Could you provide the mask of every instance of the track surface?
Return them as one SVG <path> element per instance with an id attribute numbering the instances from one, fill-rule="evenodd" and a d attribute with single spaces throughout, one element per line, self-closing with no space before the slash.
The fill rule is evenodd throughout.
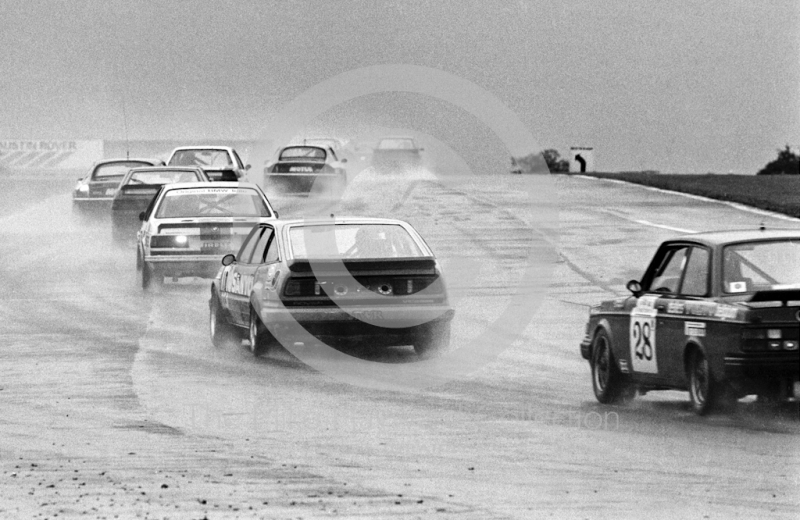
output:
<path id="1" fill-rule="evenodd" d="M 0 518 L 32 517 L 309 518 L 796 518 L 800 505 L 800 433 L 796 407 L 765 410 L 745 400 L 732 415 L 697 418 L 688 409 L 685 393 L 652 393 L 625 407 L 603 407 L 592 398 L 588 367 L 578 352 L 590 303 L 624 292 L 624 282 L 640 275 L 657 244 L 677 231 L 788 224 L 724 205 L 604 181 L 555 177 L 560 217 L 558 230 L 537 225 L 525 192 L 529 177 L 512 176 L 445 185 L 430 179 L 379 187 L 352 185 L 346 195 L 344 212 L 410 219 L 442 259 L 456 309 L 454 343 L 457 348 L 484 334 L 507 347 L 497 358 L 435 388 L 418 391 L 384 390 L 346 384 L 334 375 L 310 370 L 285 352 L 254 360 L 244 344 L 214 350 L 206 333 L 208 281 L 181 280 L 145 296 L 135 284 L 133 250 L 111 248 L 108 221 L 82 222 L 72 217 L 68 193 L 30 200 L 22 183 L 10 186 L 19 206 L 0 215 L 3 296 L 0 396 Z M 558 244 L 546 299 L 518 335 L 492 325 L 513 302 L 529 254 L 548 250 L 542 243 Z M 369 360 L 403 367 L 417 362 L 412 350 L 400 348 L 369 354 Z M 304 201 L 274 199 L 283 217 L 301 215 Z"/>

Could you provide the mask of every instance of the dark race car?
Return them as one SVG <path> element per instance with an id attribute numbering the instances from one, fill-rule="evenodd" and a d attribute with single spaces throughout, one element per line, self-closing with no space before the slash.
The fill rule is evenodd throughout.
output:
<path id="1" fill-rule="evenodd" d="M 220 261 L 224 255 L 238 251 L 244 239 L 256 224 L 272 221 L 277 217 L 261 188 L 253 183 L 223 182 L 211 183 L 195 182 L 187 183 L 164 184 L 145 212 L 139 214 L 143 223 L 137 235 L 137 270 L 143 289 L 147 289 L 153 284 L 160 284 L 165 277 L 213 277 L 218 270 Z"/>
<path id="2" fill-rule="evenodd" d="M 688 390 L 693 410 L 701 415 L 715 408 L 732 405 L 738 398 L 753 394 L 772 402 L 800 397 L 800 349 L 800 230 L 762 230 L 702 233 L 685 236 L 664 242 L 657 251 L 641 281 L 630 281 L 627 286 L 633 295 L 603 302 L 591 308 L 585 337 L 580 346 L 582 357 L 590 362 L 594 393 L 601 403 L 610 403 L 630 397 L 637 391 L 671 389 Z"/>
<path id="3" fill-rule="evenodd" d="M 337 193 L 344 189 L 347 181 L 347 175 L 344 165 L 348 160 L 339 158 L 333 148 L 329 147 L 306 145 L 290 145 L 279 150 L 275 159 L 264 167 L 264 185 L 268 191 L 287 194 L 308 194 L 316 183 L 322 183 L 315 189 L 331 190 Z"/>
<path id="4" fill-rule="evenodd" d="M 375 171 L 379 173 L 396 173 L 417 172 L 422 166 L 422 160 L 420 152 L 425 150 L 419 147 L 412 137 L 383 137 L 378 143 L 377 147 L 373 150 L 372 165 Z"/>
<path id="5" fill-rule="evenodd" d="M 406 222 L 389 219 L 337 218 L 325 221 L 290 220 L 259 224 L 250 234 L 236 256 L 227 255 L 211 286 L 210 311 L 210 331 L 213 344 L 219 346 L 231 339 L 249 338 L 251 351 L 258 356 L 278 345 L 278 339 L 303 342 L 320 340 L 336 348 L 355 344 L 369 347 L 412 346 L 420 357 L 432 356 L 449 346 L 450 324 L 454 311 L 449 305 L 443 277 L 433 253 L 414 229 Z"/>
<path id="6" fill-rule="evenodd" d="M 209 182 L 209 178 L 202 169 L 194 167 L 178 167 L 165 166 L 161 167 L 137 168 L 129 170 L 120 183 L 113 200 L 111 208 L 112 212 L 112 237 L 115 242 L 124 242 L 136 237 L 136 231 L 141 227 L 138 215 L 148 207 L 162 185 L 179 182 Z"/>
<path id="7" fill-rule="evenodd" d="M 73 212 L 79 215 L 94 213 L 105 212 L 110 208 L 118 186 L 125 175 L 131 168 L 163 165 L 162 161 L 154 159 L 107 159 L 94 164 L 87 175 L 79 180 L 73 191 Z"/>
<path id="8" fill-rule="evenodd" d="M 167 166 L 177 166 L 198 167 L 204 170 L 212 181 L 238 181 L 242 179 L 250 168 L 249 164 L 245 165 L 234 148 L 227 146 L 183 146 L 173 150 L 167 162 Z"/>

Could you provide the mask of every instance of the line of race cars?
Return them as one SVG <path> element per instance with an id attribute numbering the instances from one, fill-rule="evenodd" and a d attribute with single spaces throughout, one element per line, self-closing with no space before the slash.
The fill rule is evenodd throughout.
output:
<path id="1" fill-rule="evenodd" d="M 190 165 L 187 156 L 212 152 L 225 155 L 221 147 L 185 147 L 164 166 L 148 160 L 111 160 L 97 165 L 76 189 L 76 204 L 83 204 L 80 193 L 105 201 L 115 189 L 120 223 L 141 207 L 136 238 L 136 267 L 143 290 L 162 283 L 165 277 L 198 276 L 212 278 L 209 305 L 209 330 L 214 346 L 246 339 L 254 356 L 265 354 L 285 340 L 322 341 L 329 345 L 364 344 L 374 348 L 409 344 L 422 359 L 437 355 L 449 348 L 452 310 L 438 260 L 419 234 L 408 223 L 393 219 L 337 218 L 316 221 L 279 219 L 260 185 L 237 181 L 248 168 L 230 148 L 227 159 L 204 160 Z M 592 306 L 579 353 L 589 362 L 594 395 L 602 403 L 616 403 L 653 390 L 688 390 L 692 409 L 699 414 L 726 408 L 747 394 L 772 403 L 800 397 L 800 230 L 759 230 L 691 234 L 667 241 L 660 245 L 642 278 L 626 285 L 631 294 Z M 265 168 L 265 183 L 275 173 L 279 184 L 294 176 L 307 180 L 320 173 L 341 184 L 343 165 L 330 143 L 308 141 L 282 148 Z M 372 158 L 392 170 L 402 161 L 417 167 L 420 148 L 402 138 L 387 138 L 386 146 L 404 149 Z M 111 188 L 113 176 L 118 176 L 119 188 Z M 228 173 L 237 177 L 235 181 L 223 180 Z M 121 223 L 115 236 L 124 238 Z"/>

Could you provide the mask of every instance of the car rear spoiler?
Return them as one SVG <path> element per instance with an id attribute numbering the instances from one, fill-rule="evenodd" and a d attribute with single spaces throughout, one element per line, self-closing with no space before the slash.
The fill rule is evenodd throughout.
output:
<path id="1" fill-rule="evenodd" d="M 407 258 L 370 259 L 335 259 L 313 260 L 313 272 L 311 262 L 306 259 L 294 259 L 287 262 L 290 272 L 302 275 L 311 275 L 315 272 L 335 273 L 340 270 L 336 267 L 342 263 L 351 275 L 375 274 L 432 275 L 436 274 L 436 260 L 432 257 L 409 257 Z"/>
<path id="2" fill-rule="evenodd" d="M 782 290 L 768 290 L 756 292 L 749 301 L 749 303 L 758 302 L 776 302 L 780 301 L 785 306 L 792 305 L 792 306 L 800 304 L 800 289 L 784 289 Z"/>

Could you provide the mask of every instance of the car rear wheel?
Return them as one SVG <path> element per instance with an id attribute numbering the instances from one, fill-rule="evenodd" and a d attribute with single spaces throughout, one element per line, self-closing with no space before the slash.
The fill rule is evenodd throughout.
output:
<path id="1" fill-rule="evenodd" d="M 268 353 L 278 341 L 274 337 L 262 322 L 260 318 L 254 309 L 250 306 L 249 340 L 250 344 L 250 349 L 253 355 L 257 357 Z"/>
<path id="2" fill-rule="evenodd" d="M 715 382 L 711 368 L 707 358 L 701 350 L 695 348 L 690 354 L 687 368 L 689 385 L 689 389 L 691 405 L 694 412 L 699 415 L 704 415 L 711 411 L 716 407 L 720 407 L 726 403 L 724 390 L 719 384 Z"/>
<path id="3" fill-rule="evenodd" d="M 604 330 L 600 330 L 595 337 L 592 350 L 591 366 L 593 390 L 597 400 L 604 404 L 610 404 L 625 400 L 631 399 L 634 394 L 633 387 L 628 384 L 617 366 L 613 353 L 611 341 L 607 334 Z"/>
<path id="4" fill-rule="evenodd" d="M 424 359 L 434 357 L 440 354 L 448 348 L 450 344 L 451 334 L 451 326 L 449 321 L 444 323 L 439 323 L 427 324 L 420 327 L 414 338 L 414 349 L 418 356 Z"/>
<path id="5" fill-rule="evenodd" d="M 219 301 L 218 297 L 214 293 L 209 303 L 209 330 L 212 342 L 215 347 L 220 348 L 229 343 L 234 343 L 238 337 L 234 327 L 228 321 Z"/>
<path id="6" fill-rule="evenodd" d="M 142 260 L 140 272 L 138 270 L 142 290 L 148 290 L 160 286 L 163 282 L 163 277 L 155 273 L 151 265 L 147 261 Z"/>

